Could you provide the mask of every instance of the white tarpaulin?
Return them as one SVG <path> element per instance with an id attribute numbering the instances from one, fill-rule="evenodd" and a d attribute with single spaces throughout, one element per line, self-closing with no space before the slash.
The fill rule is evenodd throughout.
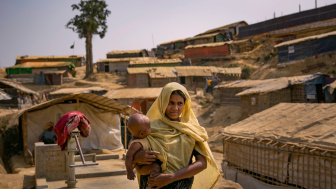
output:
<path id="1" fill-rule="evenodd" d="M 119 150 L 124 148 L 121 142 L 120 125 L 120 119 L 119 114 L 112 113 L 112 112 L 96 108 L 95 107 L 85 103 L 79 103 L 79 112 L 83 113 L 91 122 L 91 132 L 89 137 L 81 139 L 81 145 L 82 149 L 87 150 L 94 149 L 98 149 Z M 38 142 L 38 138 L 42 133 L 46 124 L 51 121 L 56 123 L 61 116 L 69 112 L 77 109 L 77 104 L 59 104 L 53 105 L 42 110 L 32 111 L 34 112 L 28 112 L 27 125 L 28 123 L 28 132 L 27 136 L 28 140 L 28 150 L 33 151 L 35 142 Z"/>

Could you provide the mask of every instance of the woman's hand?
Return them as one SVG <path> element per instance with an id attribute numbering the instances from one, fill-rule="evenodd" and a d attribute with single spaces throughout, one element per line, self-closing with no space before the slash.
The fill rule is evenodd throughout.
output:
<path id="1" fill-rule="evenodd" d="M 135 163 L 139 165 L 147 165 L 152 164 L 155 160 L 156 162 L 156 156 L 154 155 L 158 155 L 161 153 L 154 151 L 147 151 L 141 150 L 137 152 L 136 152 L 133 159 L 133 163 Z"/>
<path id="2" fill-rule="evenodd" d="M 154 173 L 153 174 L 152 173 L 148 179 L 148 185 L 154 187 L 156 186 L 156 189 L 158 189 L 162 187 L 166 186 L 171 183 L 175 181 L 174 178 L 174 173 L 170 174 Z"/>

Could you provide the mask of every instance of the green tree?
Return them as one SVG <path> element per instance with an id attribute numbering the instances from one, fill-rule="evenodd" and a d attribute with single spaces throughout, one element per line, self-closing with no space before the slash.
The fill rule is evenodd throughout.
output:
<path id="1" fill-rule="evenodd" d="M 93 73 L 93 66 L 92 43 L 92 35 L 99 35 L 100 39 L 104 37 L 107 31 L 107 27 L 106 22 L 107 18 L 111 12 L 107 8 L 108 5 L 106 4 L 105 0 L 89 0 L 85 1 L 81 0 L 79 4 L 74 4 L 71 6 L 73 11 L 76 10 L 80 11 L 80 15 L 77 15 L 73 18 L 66 24 L 66 28 L 72 29 L 74 32 L 78 33 L 79 39 L 86 38 L 86 77 Z"/>

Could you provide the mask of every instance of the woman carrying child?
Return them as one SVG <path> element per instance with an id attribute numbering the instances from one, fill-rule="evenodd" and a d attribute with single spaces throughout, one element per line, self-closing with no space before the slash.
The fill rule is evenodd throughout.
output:
<path id="1" fill-rule="evenodd" d="M 220 175 L 210 149 L 207 142 L 208 137 L 207 133 L 203 127 L 199 125 L 198 121 L 191 108 L 191 100 L 187 91 L 183 86 L 174 82 L 168 84 L 162 89 L 161 93 L 148 112 L 146 116 L 150 119 L 151 134 L 146 137 L 153 151 L 142 150 L 135 153 L 133 160 L 133 164 L 141 165 L 148 164 L 145 166 L 136 166 L 137 173 L 140 178 L 139 188 L 144 189 L 149 186 L 159 188 L 189 189 L 190 188 L 212 188 L 217 181 Z"/>

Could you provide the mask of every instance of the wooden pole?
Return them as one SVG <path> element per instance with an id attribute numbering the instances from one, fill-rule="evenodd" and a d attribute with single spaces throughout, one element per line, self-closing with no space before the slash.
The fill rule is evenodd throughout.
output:
<path id="1" fill-rule="evenodd" d="M 125 135 L 124 139 L 125 143 L 124 142 L 125 146 L 125 154 L 127 150 L 127 130 L 126 126 L 127 128 L 126 119 L 126 112 L 124 112 L 124 137 Z"/>
<path id="2" fill-rule="evenodd" d="M 22 120 L 22 126 L 23 140 L 23 144 L 24 156 L 25 160 L 27 158 L 28 146 L 27 131 L 27 111 L 25 111 L 22 116 L 21 118 Z"/>

